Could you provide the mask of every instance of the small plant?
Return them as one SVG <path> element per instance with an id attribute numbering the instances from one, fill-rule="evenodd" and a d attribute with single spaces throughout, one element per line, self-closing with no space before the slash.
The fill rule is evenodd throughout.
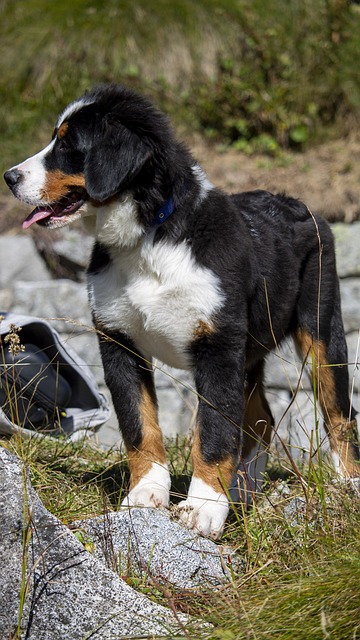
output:
<path id="1" fill-rule="evenodd" d="M 240 151 L 276 155 L 281 147 L 303 149 L 306 144 L 320 139 L 324 132 L 338 124 L 342 114 L 359 112 L 360 98 L 356 78 L 348 64 L 359 45 L 357 34 L 360 16 L 352 12 L 350 4 L 346 2 L 299 3 L 274 0 L 267 3 L 245 1 L 240 4 L 238 47 L 235 54 L 219 56 L 216 72 L 212 78 L 196 78 L 193 91 L 189 92 L 189 105 L 208 137 L 216 141 L 226 142 Z"/>
<path id="2" fill-rule="evenodd" d="M 21 352 L 25 352 L 25 346 L 21 344 L 19 333 L 22 328 L 15 325 L 16 324 L 10 324 L 9 331 L 5 337 L 4 342 L 8 347 L 9 352 L 14 356 L 18 355 Z M 0 324 L 3 319 L 0 315 Z"/>

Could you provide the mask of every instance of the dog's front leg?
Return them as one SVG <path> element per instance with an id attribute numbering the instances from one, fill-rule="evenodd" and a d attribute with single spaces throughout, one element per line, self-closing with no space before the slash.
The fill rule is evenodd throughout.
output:
<path id="1" fill-rule="evenodd" d="M 106 338 L 100 338 L 100 347 L 104 368 L 106 383 L 109 387 L 122 434 L 127 449 L 130 469 L 130 492 L 123 501 L 124 506 L 139 505 L 149 507 L 169 507 L 170 477 L 166 461 L 161 431 L 158 424 L 157 411 L 157 405 L 151 363 L 135 353 L 135 346 L 124 336 L 119 334 L 113 335 L 106 334 Z"/>
<path id="2" fill-rule="evenodd" d="M 196 363 L 195 377 L 199 400 L 199 406 L 192 453 L 193 467 L 193 474 L 188 493 L 187 499 L 179 504 L 180 518 L 187 526 L 194 529 L 203 535 L 217 538 L 221 536 L 229 507 L 228 499 L 226 493 L 229 486 L 239 458 L 242 436 L 242 423 L 244 399 L 244 355 L 242 350 L 229 349 L 214 338 L 208 338 L 198 342 L 194 359 Z"/>

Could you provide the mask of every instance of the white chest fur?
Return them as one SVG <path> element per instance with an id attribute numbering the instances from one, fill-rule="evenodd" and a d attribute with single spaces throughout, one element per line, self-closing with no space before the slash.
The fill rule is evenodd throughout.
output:
<path id="1" fill-rule="evenodd" d="M 200 323 L 211 323 L 215 312 L 220 308 L 223 302 L 223 296 L 220 289 L 218 279 L 212 271 L 196 264 L 187 243 L 173 244 L 166 242 L 153 243 L 153 234 L 143 237 L 131 248 L 111 248 L 111 264 L 99 274 L 91 275 L 89 281 L 89 289 L 91 304 L 98 319 L 110 330 L 125 332 L 132 340 L 146 358 L 154 357 L 171 366 L 187 368 L 191 365 L 187 349 Z"/>

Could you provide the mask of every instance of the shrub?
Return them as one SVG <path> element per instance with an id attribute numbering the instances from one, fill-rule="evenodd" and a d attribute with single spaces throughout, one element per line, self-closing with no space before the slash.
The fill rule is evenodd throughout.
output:
<path id="1" fill-rule="evenodd" d="M 63 0 L 60 4 L 43 0 L 0 0 L 2 52 L 0 60 L 0 131 L 2 138 L 4 167 L 27 155 L 46 140 L 60 109 L 96 82 L 125 82 L 148 94 L 180 124 L 192 131 L 196 130 L 223 144 L 231 144 L 241 150 L 276 153 L 279 147 L 293 146 L 299 148 L 324 136 L 345 131 L 360 118 L 360 89 L 357 77 L 357 62 L 360 56 L 360 8 L 343 0 L 267 0 L 172 0 L 137 1 Z"/>
<path id="2" fill-rule="evenodd" d="M 278 146 L 302 148 L 306 143 L 319 138 L 336 127 L 344 133 L 349 123 L 349 116 L 358 119 L 360 110 L 360 93 L 356 65 L 360 52 L 359 28 L 360 14 L 345 0 L 326 0 L 315 3 L 308 0 L 269 0 L 266 4 L 259 0 L 253 2 L 242 0 L 239 21 L 238 49 L 234 55 L 219 58 L 216 73 L 212 79 L 198 79 L 198 92 L 193 91 L 188 103 L 198 118 L 198 126 L 204 129 L 210 137 L 227 142 L 242 150 L 276 152 Z"/>

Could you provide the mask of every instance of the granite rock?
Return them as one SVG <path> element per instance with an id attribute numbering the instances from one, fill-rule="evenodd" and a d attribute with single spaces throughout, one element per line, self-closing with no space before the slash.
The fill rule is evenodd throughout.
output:
<path id="1" fill-rule="evenodd" d="M 94 545 L 94 555 L 122 575 L 126 574 L 130 568 L 138 575 L 163 584 L 169 584 L 181 588 L 191 589 L 224 584 L 230 575 L 230 570 L 239 564 L 232 551 L 187 529 L 172 518 L 170 512 L 164 510 L 147 508 L 131 508 L 107 514 L 101 517 L 73 523 L 90 543 Z"/>
<path id="2" fill-rule="evenodd" d="M 18 280 L 27 281 L 47 281 L 51 279 L 50 274 L 47 269 L 44 262 L 38 253 L 31 237 L 22 235 L 16 236 L 0 236 L 0 254 L 1 258 L 0 279 L 0 289 L 9 288 L 13 286 Z"/>
<path id="3" fill-rule="evenodd" d="M 4 311 L 11 311 L 15 313 L 31 315 L 51 321 L 54 328 L 61 333 L 83 332 L 92 328 L 91 314 L 88 305 L 88 296 L 85 284 L 77 283 L 67 279 L 60 279 L 51 281 L 31 282 L 21 281 L 14 283 L 11 308 Z"/>
<path id="4" fill-rule="evenodd" d="M 187 617 L 180 614 L 176 616 L 169 610 L 153 602 L 130 587 L 110 569 L 88 552 L 72 532 L 46 510 L 30 484 L 27 469 L 19 459 L 4 449 L 0 447 L 0 484 L 1 488 L 0 511 L 0 634 L 4 639 L 12 637 L 18 626 L 22 595 L 23 599 L 19 639 L 34 640 L 79 640 L 88 637 L 99 640 L 129 637 L 160 637 L 178 634 Z"/>
<path id="5" fill-rule="evenodd" d="M 360 222 L 355 222 L 349 225 L 340 223 L 336 223 L 331 225 L 335 240 L 337 270 L 340 278 L 353 277 L 360 277 Z"/>

